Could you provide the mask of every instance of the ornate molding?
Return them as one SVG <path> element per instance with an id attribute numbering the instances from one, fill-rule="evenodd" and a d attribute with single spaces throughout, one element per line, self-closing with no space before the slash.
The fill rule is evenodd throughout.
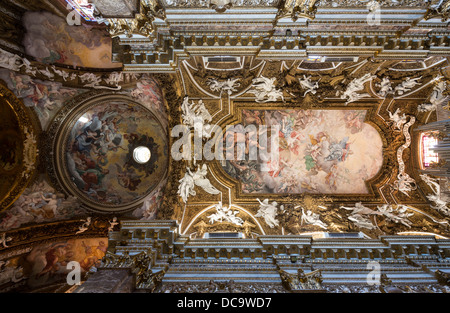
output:
<path id="1" fill-rule="evenodd" d="M 286 17 L 290 17 L 294 22 L 299 18 L 306 18 L 311 20 L 315 18 L 315 15 L 317 11 L 317 5 L 320 0 L 284 0 L 281 4 L 279 10 L 277 14 L 277 20 Z"/>
<path id="2" fill-rule="evenodd" d="M 108 25 L 108 29 L 111 36 L 114 37 L 121 35 L 124 35 L 129 38 L 133 37 L 133 35 L 141 35 L 147 37 L 153 37 L 154 31 L 153 20 L 154 22 L 155 18 L 165 19 L 165 14 L 164 10 L 160 5 L 157 0 L 140 0 L 140 11 L 136 14 L 134 18 L 111 18 L 105 19 Z"/>
<path id="3" fill-rule="evenodd" d="M 18 135 L 22 139 L 17 138 L 17 143 L 21 148 L 17 151 L 23 155 L 17 156 L 19 169 L 17 173 L 2 172 L 2 175 L 11 175 L 15 177 L 10 189 L 0 202 L 0 212 L 12 205 L 18 198 L 32 180 L 36 172 L 39 160 L 39 154 L 37 132 L 38 131 L 34 120 L 26 109 L 24 105 L 7 87 L 0 83 L 0 100 L 5 107 L 6 108 L 12 110 L 17 122 L 19 134 Z"/>

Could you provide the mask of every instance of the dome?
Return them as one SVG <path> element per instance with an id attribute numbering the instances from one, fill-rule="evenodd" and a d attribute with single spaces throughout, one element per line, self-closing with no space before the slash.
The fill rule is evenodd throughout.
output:
<path id="1" fill-rule="evenodd" d="M 168 140 L 166 132 L 158 119 L 150 110 L 125 96 L 118 95 L 105 97 L 87 102 L 79 106 L 66 117 L 71 121 L 67 125 L 58 135 L 56 150 L 58 154 L 56 165 L 59 178 L 70 193 L 74 194 L 87 206 L 94 209 L 104 211 L 120 211 L 135 208 L 153 190 L 166 175 L 168 164 Z"/>

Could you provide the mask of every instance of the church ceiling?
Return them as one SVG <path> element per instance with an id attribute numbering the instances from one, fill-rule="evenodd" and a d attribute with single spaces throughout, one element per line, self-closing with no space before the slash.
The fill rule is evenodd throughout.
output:
<path id="1" fill-rule="evenodd" d="M 195 159 L 184 162 L 196 176 L 205 164 L 209 171 L 207 177 L 216 190 L 195 187 L 195 195 L 189 195 L 186 202 L 179 204 L 175 212 L 182 220 L 182 230 L 192 234 L 212 221 L 218 204 L 233 208 L 242 221 L 260 226 L 259 231 L 270 234 L 297 233 L 326 230 L 331 231 L 363 232 L 370 236 L 402 231 L 446 232 L 445 216 L 430 208 L 426 196 L 430 188 L 420 179 L 419 135 L 413 128 L 435 119 L 436 111 L 420 109 L 420 105 L 429 101 L 429 96 L 447 73 L 440 57 L 418 62 L 361 60 L 357 62 L 323 63 L 291 61 L 257 61 L 250 59 L 241 62 L 241 69 L 234 65 L 231 71 L 212 69 L 199 57 L 183 63 L 180 77 L 189 103 L 197 105 L 202 102 L 213 119 L 207 124 L 220 126 L 224 131 L 227 126 L 279 126 L 278 164 L 273 169 L 265 159 L 249 160 L 248 137 L 244 160 L 213 160 L 194 163 Z M 396 222 L 388 219 L 380 211 L 386 205 L 395 211 L 407 206 L 410 211 Z M 365 225 L 352 221 L 356 203 L 362 203 L 368 215 Z M 310 225 L 303 215 L 308 211 L 321 217 L 322 224 Z M 264 200 L 276 207 L 272 220 L 262 213 Z M 172 176 L 173 181 L 189 176 L 183 164 L 177 168 L 182 174 Z M 265 82 L 266 90 L 258 89 L 260 79 Z M 235 151 L 237 151 L 239 139 L 234 137 Z M 402 122 L 398 123 L 400 111 L 403 117 Z M 225 133 L 224 148 L 228 139 Z"/>
<path id="2" fill-rule="evenodd" d="M 2 186 L 0 193 L 0 255 L 18 256 L 41 244 L 44 252 L 62 241 L 71 243 L 65 249 L 81 257 L 80 239 L 92 240 L 91 245 L 99 245 L 121 220 L 176 220 L 182 235 L 200 239 L 205 232 L 240 231 L 249 239 L 258 235 L 319 234 L 326 232 L 361 232 L 366 237 L 410 233 L 449 236 L 449 209 L 436 196 L 436 187 L 448 190 L 446 183 L 423 175 L 421 125 L 448 118 L 448 85 L 450 78 L 448 54 L 448 1 L 374 1 L 384 9 L 378 25 L 367 25 L 367 15 L 373 10 L 360 1 L 260 1 L 256 0 L 204 1 L 98 1 L 93 21 L 80 20 L 81 25 L 69 25 L 66 1 L 20 2 L 11 0 L 1 4 L 0 17 L 6 15 L 0 29 L 0 66 L 1 112 L 7 122 L 0 134 Z M 142 156 L 148 158 L 140 164 L 136 155 L 141 147 L 148 148 Z"/>

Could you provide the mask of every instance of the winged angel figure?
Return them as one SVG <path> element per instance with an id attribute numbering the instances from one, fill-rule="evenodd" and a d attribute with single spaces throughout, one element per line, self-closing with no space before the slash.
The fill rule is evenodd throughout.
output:
<path id="1" fill-rule="evenodd" d="M 250 90 L 249 93 L 253 93 L 256 98 L 256 102 L 262 103 L 265 102 L 274 102 L 281 98 L 284 103 L 284 98 L 283 94 L 281 90 L 275 88 L 274 81 L 275 83 L 276 78 L 267 78 L 262 76 L 257 78 L 253 79 L 252 84 L 253 90 Z"/>
<path id="2" fill-rule="evenodd" d="M 213 194 L 217 194 L 221 192 L 215 188 L 211 183 L 207 177 L 206 179 L 207 171 L 207 165 L 204 163 L 202 167 L 198 166 L 197 171 L 193 173 L 188 167 L 184 177 L 180 181 L 179 179 L 180 184 L 178 189 L 178 193 L 186 204 L 189 196 L 196 196 L 195 187 L 196 186 L 200 187 L 208 193 Z"/>

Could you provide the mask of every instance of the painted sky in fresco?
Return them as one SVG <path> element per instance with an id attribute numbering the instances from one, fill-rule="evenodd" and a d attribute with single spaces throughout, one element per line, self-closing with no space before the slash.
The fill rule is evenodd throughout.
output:
<path id="1" fill-rule="evenodd" d="M 81 192 L 92 201 L 103 204 L 116 205 L 120 206 L 140 199 L 148 195 L 158 184 L 167 169 L 168 157 L 168 149 L 167 136 L 162 126 L 154 115 L 142 107 L 133 103 L 124 101 L 108 101 L 94 106 L 81 116 L 74 126 L 67 140 L 68 150 L 66 155 L 67 165 L 71 178 Z M 151 151 L 151 158 L 149 162 L 142 165 L 135 162 L 132 156 L 134 149 L 139 146 L 147 146 Z"/>
<path id="2" fill-rule="evenodd" d="M 63 64 L 75 67 L 104 68 L 120 68 L 123 64 L 111 62 L 112 48 L 112 40 L 104 29 L 83 24 L 79 26 L 74 25 L 70 26 L 65 19 L 52 14 L 48 12 L 26 12 L 23 17 L 23 24 L 26 31 L 24 37 L 23 44 L 27 54 L 46 64 Z"/>
<path id="3" fill-rule="evenodd" d="M 277 110 L 257 111 L 243 110 L 243 125 L 255 124 L 278 125 L 280 129 L 279 136 L 279 167 L 269 167 L 269 171 L 261 171 L 261 160 L 251 161 L 227 161 L 223 165 L 226 172 L 242 183 L 242 192 L 247 193 L 280 193 L 343 194 L 347 193 L 356 194 L 363 194 L 368 192 L 365 182 L 375 176 L 382 166 L 382 139 L 374 127 L 364 122 L 366 111 L 362 110 Z"/>

